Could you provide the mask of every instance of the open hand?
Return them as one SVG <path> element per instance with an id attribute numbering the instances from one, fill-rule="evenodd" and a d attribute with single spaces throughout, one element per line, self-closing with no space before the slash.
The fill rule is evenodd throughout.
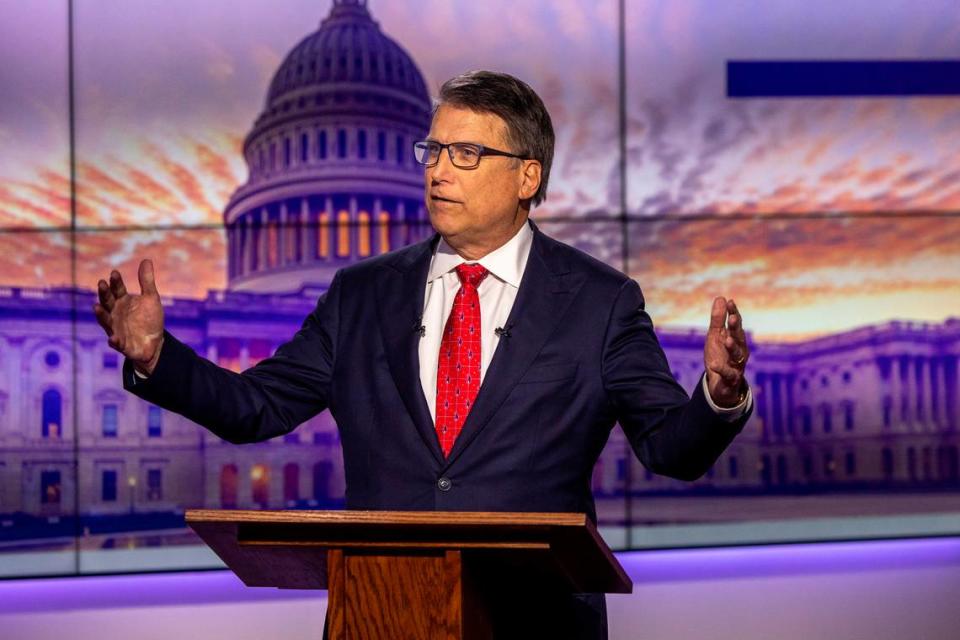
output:
<path id="1" fill-rule="evenodd" d="M 93 310 L 99 323 L 107 335 L 109 345 L 132 360 L 135 367 L 142 373 L 150 375 L 156 366 L 163 340 L 163 310 L 155 281 L 152 260 L 146 259 L 140 262 L 138 273 L 140 295 L 128 293 L 120 273 L 115 270 L 111 271 L 109 284 L 104 280 L 98 280 L 98 292 L 99 302 L 93 305 Z"/>
<path id="2" fill-rule="evenodd" d="M 709 328 L 704 349 L 704 361 L 706 369 L 708 389 L 712 400 L 719 407 L 732 407 L 737 405 L 742 391 L 746 388 L 744 372 L 749 355 L 746 339 L 742 324 L 742 317 L 733 300 L 718 296 L 713 302 Z"/>

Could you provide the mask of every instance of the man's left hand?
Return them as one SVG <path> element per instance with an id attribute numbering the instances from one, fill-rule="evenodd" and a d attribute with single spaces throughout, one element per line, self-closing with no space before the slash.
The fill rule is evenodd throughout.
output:
<path id="1" fill-rule="evenodd" d="M 744 372 L 749 355 L 741 315 L 732 299 L 728 300 L 723 297 L 716 297 L 713 302 L 709 329 L 707 334 L 704 353 L 708 389 L 712 400 L 718 407 L 734 407 L 741 401 L 746 388 Z"/>

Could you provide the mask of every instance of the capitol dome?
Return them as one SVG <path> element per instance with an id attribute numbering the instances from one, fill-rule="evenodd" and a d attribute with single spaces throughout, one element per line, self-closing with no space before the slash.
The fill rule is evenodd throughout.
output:
<path id="1" fill-rule="evenodd" d="M 295 292 L 307 286 L 326 287 L 340 266 L 417 241 L 432 233 L 423 204 L 423 174 L 412 155 L 412 142 L 425 136 L 429 128 L 431 105 L 425 82 L 411 57 L 379 28 L 363 0 L 334 0 L 330 13 L 315 31 L 291 49 L 270 83 L 264 108 L 244 142 L 244 154 L 249 171 L 248 180 L 233 194 L 224 212 L 228 244 L 228 287 L 233 290 L 261 292 Z"/>

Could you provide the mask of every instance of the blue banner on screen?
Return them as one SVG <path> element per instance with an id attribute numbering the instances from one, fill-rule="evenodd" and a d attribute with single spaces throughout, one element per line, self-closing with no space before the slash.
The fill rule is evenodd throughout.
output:
<path id="1" fill-rule="evenodd" d="M 960 60 L 929 60 L 847 61 L 727 61 L 727 96 L 733 98 L 808 97 L 851 97 L 960 96 Z"/>

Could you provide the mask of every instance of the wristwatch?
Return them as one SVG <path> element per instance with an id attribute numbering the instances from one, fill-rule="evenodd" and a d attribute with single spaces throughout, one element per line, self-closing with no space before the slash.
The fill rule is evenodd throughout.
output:
<path id="1" fill-rule="evenodd" d="M 745 378 L 741 378 L 741 384 L 740 391 L 738 396 L 736 404 L 733 406 L 738 406 L 746 400 L 749 389 L 748 385 Z"/>

